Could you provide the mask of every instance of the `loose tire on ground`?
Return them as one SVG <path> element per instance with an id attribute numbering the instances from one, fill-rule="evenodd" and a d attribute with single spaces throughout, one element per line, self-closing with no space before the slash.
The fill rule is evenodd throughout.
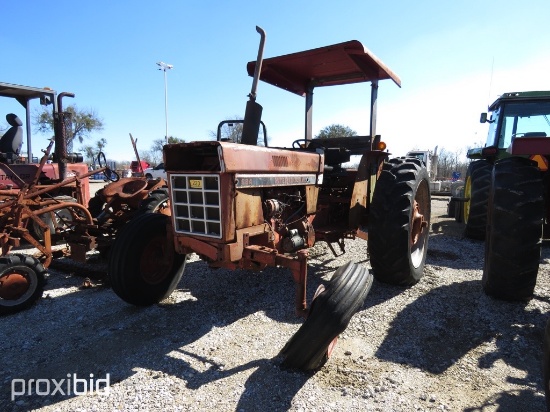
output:
<path id="1" fill-rule="evenodd" d="M 319 368 L 326 362 L 334 346 L 335 339 L 344 331 L 353 315 L 361 308 L 372 285 L 373 279 L 367 268 L 349 261 L 347 264 L 336 270 L 326 288 L 314 298 L 307 318 L 303 324 L 284 346 L 279 355 L 283 358 L 282 367 L 307 371 Z"/>
<path id="2" fill-rule="evenodd" d="M 176 287 L 182 276 L 187 256 L 175 253 L 173 244 L 167 240 L 167 225 L 169 218 L 163 214 L 155 213 L 149 213 L 137 217 L 126 224 L 117 236 L 113 244 L 108 265 L 108 271 L 112 288 L 119 297 L 131 304 L 139 306 L 145 306 L 157 303 L 168 297 Z"/>
<path id="3" fill-rule="evenodd" d="M 487 236 L 485 247 L 485 261 L 482 282 L 485 292 L 494 297 L 505 300 L 527 300 L 532 297 L 536 282 L 541 252 L 542 227 L 545 214 L 544 205 L 544 188 L 540 171 L 535 162 L 525 158 L 512 157 L 496 161 L 493 171 L 492 184 L 489 198 Z"/>
<path id="4" fill-rule="evenodd" d="M 0 258 L 0 315 L 8 314 L 17 312 L 27 308 L 34 304 L 42 296 L 45 283 L 45 275 L 46 271 L 43 266 L 36 258 L 20 254 L 10 254 Z"/>
<path id="5" fill-rule="evenodd" d="M 418 159 L 410 158 L 392 159 L 385 165 L 376 185 L 370 210 L 368 245 L 371 264 L 374 276 L 377 280 L 387 283 L 406 286 L 418 282 L 423 275 L 424 264 L 427 250 L 431 210 L 428 174 L 425 167 Z M 421 220 L 422 214 L 424 223 L 420 226 Z"/>
<path id="6" fill-rule="evenodd" d="M 465 223 L 464 233 L 466 237 L 478 240 L 484 240 L 486 235 L 487 215 L 487 206 L 491 181 L 492 164 L 485 160 L 479 160 L 471 163 L 468 168 L 466 178 L 464 189 L 464 197 L 471 199 L 463 204 L 463 219 Z"/>

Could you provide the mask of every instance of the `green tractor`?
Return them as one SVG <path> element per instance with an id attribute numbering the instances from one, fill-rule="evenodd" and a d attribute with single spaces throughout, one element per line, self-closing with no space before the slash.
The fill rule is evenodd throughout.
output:
<path id="1" fill-rule="evenodd" d="M 549 204 L 545 201 L 549 194 L 550 126 L 550 91 L 504 93 L 489 107 L 490 117 L 482 112 L 481 121 L 490 123 L 486 147 L 479 149 L 473 149 L 468 152 L 468 157 L 474 160 L 469 166 L 465 182 L 464 195 L 464 207 L 465 235 L 470 238 L 485 239 L 485 259 L 482 284 L 486 293 L 497 298 L 508 300 L 529 300 L 533 294 L 540 260 L 543 225 L 550 215 Z"/>
<path id="2" fill-rule="evenodd" d="M 468 157 L 473 160 L 469 167 L 465 183 L 464 204 L 465 235 L 472 238 L 485 239 L 485 255 L 482 282 L 485 293 L 498 299 L 526 301 L 533 296 L 537 278 L 541 253 L 542 239 L 548 232 L 547 224 L 550 216 L 550 177 L 549 167 L 550 155 L 550 91 L 504 93 L 489 107 L 490 117 L 482 112 L 481 121 L 490 123 L 486 147 L 468 151 Z M 550 412 L 550 320 L 545 330 L 543 366 L 547 407 Z"/>

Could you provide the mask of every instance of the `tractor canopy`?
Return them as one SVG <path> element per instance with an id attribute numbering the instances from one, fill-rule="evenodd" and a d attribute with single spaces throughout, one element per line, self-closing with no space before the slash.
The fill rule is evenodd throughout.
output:
<path id="1" fill-rule="evenodd" d="M 266 59 L 263 60 L 260 80 L 264 81 L 275 86 L 304 97 L 310 87 L 341 85 L 390 79 L 401 87 L 401 79 L 357 40 L 352 40 L 346 42 Z M 248 75 L 253 76 L 257 61 L 252 61 L 247 64 Z"/>
<path id="2" fill-rule="evenodd" d="M 262 61 L 259 79 L 270 84 L 306 98 L 305 117 L 305 140 L 312 140 L 312 121 L 313 89 L 317 87 L 343 85 L 366 82 L 371 82 L 370 129 L 370 136 L 376 136 L 376 111 L 378 87 L 378 80 L 391 79 L 401 88 L 401 79 L 372 53 L 356 40 L 346 42 L 266 59 Z M 254 76 L 257 62 L 252 61 L 247 64 L 247 71 L 250 76 Z"/>
<path id="3" fill-rule="evenodd" d="M 47 105 L 52 104 L 54 113 L 57 113 L 57 102 L 56 100 L 57 92 L 49 88 L 40 88 L 0 82 L 0 97 L 12 98 L 18 101 L 22 105 L 25 110 L 25 124 L 26 132 L 27 154 L 27 163 L 31 163 L 33 158 L 32 149 L 31 122 L 31 117 L 30 102 L 35 99 L 39 99 L 41 105 Z M 0 115 L 4 116 L 6 113 Z"/>

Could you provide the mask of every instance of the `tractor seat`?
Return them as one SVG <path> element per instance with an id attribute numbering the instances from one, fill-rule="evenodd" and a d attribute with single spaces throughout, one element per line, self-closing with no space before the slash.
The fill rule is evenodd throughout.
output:
<path id="1" fill-rule="evenodd" d="M 6 120 L 11 127 L 4 134 L 0 139 L 0 153 L 12 153 L 19 154 L 22 145 L 23 135 L 22 122 L 17 115 L 11 113 L 6 115 Z"/>

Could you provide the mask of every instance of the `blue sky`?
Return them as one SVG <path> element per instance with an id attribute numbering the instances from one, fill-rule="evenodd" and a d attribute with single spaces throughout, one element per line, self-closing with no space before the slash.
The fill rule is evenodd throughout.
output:
<path id="1" fill-rule="evenodd" d="M 410 149 L 432 149 L 436 146 L 457 150 L 485 140 L 486 128 L 479 124 L 479 114 L 502 92 L 524 90 L 550 90 L 550 33 L 549 29 L 550 1 L 542 0 L 488 2 L 483 0 L 443 1 L 297 1 L 203 1 L 59 1 L 51 2 L 21 0 L 4 4 L 0 45 L 3 52 L 0 81 L 76 93 L 74 103 L 80 108 L 93 108 L 104 121 L 104 130 L 93 135 L 88 144 L 100 138 L 107 139 L 106 154 L 109 159 L 133 160 L 129 132 L 137 139 L 139 151 L 148 150 L 155 139 L 163 138 L 165 133 L 164 78 L 155 63 L 161 60 L 175 67 L 167 73 L 168 96 L 168 134 L 188 141 L 208 139 L 220 120 L 243 115 L 252 80 L 246 73 L 246 63 L 256 58 L 259 37 L 254 26 L 260 25 L 267 33 L 264 57 L 271 57 L 355 39 L 360 41 L 402 79 L 402 89 L 389 80 L 380 83 L 378 106 L 378 131 L 392 153 L 400 156 Z M 368 134 L 370 85 L 360 85 L 316 89 L 313 116 L 314 133 L 333 123 L 345 124 L 361 134 Z M 263 116 L 272 144 L 289 147 L 293 140 L 303 137 L 304 99 L 260 82 L 257 101 L 264 107 Z M 0 114 L 15 110 L 0 101 Z"/>

